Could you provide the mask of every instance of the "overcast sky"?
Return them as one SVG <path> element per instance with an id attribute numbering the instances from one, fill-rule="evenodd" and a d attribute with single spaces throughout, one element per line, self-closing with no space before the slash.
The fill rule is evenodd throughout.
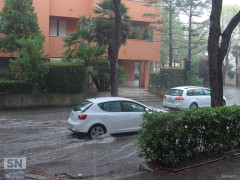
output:
<path id="1" fill-rule="evenodd" d="M 223 0 L 223 4 L 226 5 L 239 5 L 240 7 L 240 1 L 238 0 Z"/>

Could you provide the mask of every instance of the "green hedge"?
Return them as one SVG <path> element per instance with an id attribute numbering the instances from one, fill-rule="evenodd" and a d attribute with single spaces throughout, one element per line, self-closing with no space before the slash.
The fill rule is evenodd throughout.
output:
<path id="1" fill-rule="evenodd" d="M 144 116 L 144 120 L 142 127 L 137 143 L 139 154 L 140 157 L 144 157 L 145 159 L 149 159 L 153 162 L 161 164 L 164 167 L 171 167 L 173 162 L 174 163 L 179 165 L 187 159 L 194 159 L 195 153 L 203 153 L 209 151 L 213 151 L 214 154 L 223 153 L 229 149 L 229 145 L 237 145 L 239 148 L 240 142 L 240 106 L 229 106 L 213 108 L 184 109 L 179 111 L 172 111 L 167 113 L 155 112 L 151 114 L 147 113 Z"/>
<path id="2" fill-rule="evenodd" d="M 162 68 L 161 67 L 160 72 L 155 73 L 151 73 L 150 76 L 150 85 L 157 87 L 159 87 L 163 89 L 168 89 L 172 87 L 180 86 L 184 85 L 184 69 L 182 68 L 177 68 L 173 67 L 175 68 Z"/>
<path id="3" fill-rule="evenodd" d="M 32 87 L 31 85 L 26 83 L 22 81 L 16 80 L 7 80 L 5 81 L 0 81 L 0 94 L 24 94 L 31 93 L 32 91 Z"/>
<path id="4" fill-rule="evenodd" d="M 84 66 L 71 62 L 53 62 L 48 64 L 50 68 L 47 77 L 47 91 L 50 93 L 64 93 L 62 94 L 71 93 L 69 94 L 77 93 L 81 93 L 85 87 L 87 76 L 86 68 Z"/>

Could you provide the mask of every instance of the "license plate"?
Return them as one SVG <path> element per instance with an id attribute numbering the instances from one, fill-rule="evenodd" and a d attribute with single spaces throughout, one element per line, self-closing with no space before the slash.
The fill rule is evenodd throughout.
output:
<path id="1" fill-rule="evenodd" d="M 72 130 L 73 126 L 69 124 L 68 125 L 68 129 Z"/>

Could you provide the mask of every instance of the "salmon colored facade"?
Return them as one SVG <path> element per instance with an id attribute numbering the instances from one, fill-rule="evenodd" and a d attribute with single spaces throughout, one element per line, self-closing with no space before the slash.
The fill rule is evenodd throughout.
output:
<path id="1" fill-rule="evenodd" d="M 65 50 L 63 47 L 63 39 L 76 30 L 77 26 L 77 22 L 80 15 L 84 15 L 94 17 L 93 8 L 97 6 L 97 3 L 101 0 L 34 0 L 35 12 L 37 13 L 39 25 L 42 32 L 45 37 L 45 53 L 49 55 L 50 60 L 60 59 L 62 55 Z M 135 62 L 139 63 L 139 86 L 142 88 L 148 88 L 150 63 L 153 62 L 160 62 L 160 35 L 154 32 L 153 38 L 151 41 L 145 40 L 128 39 L 126 45 L 121 46 L 119 53 L 119 62 L 125 67 L 129 80 L 134 80 Z M 126 7 L 129 8 L 128 12 L 128 16 L 130 16 L 132 23 L 142 27 L 143 29 L 151 26 L 151 22 L 158 20 L 147 17 L 143 17 L 143 13 L 150 14 L 150 13 L 155 14 L 157 9 L 154 6 L 150 7 L 146 7 L 146 2 L 143 0 L 122 0 Z M 9 57 L 9 54 L 0 53 L 0 57 Z M 0 10 L 4 5 L 4 0 L 0 0 Z M 160 19 L 160 16 L 157 18 Z"/>

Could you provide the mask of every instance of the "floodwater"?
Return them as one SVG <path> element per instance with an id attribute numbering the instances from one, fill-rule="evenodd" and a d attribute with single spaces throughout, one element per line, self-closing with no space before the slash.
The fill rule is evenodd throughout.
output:
<path id="1" fill-rule="evenodd" d="M 103 175 L 108 173 L 129 172 L 127 171 L 137 172 L 139 163 L 143 161 L 137 154 L 137 149 L 135 145 L 138 135 L 137 133 L 118 135 L 105 135 L 95 140 L 88 139 L 86 135 L 80 134 L 74 134 L 67 129 L 67 120 L 70 114 L 72 107 L 55 108 L 46 108 L 30 109 L 10 111 L 0 111 L 0 158 L 2 162 L 0 164 L 0 173 L 3 169 L 3 158 L 18 157 L 27 157 L 27 172 L 43 172 L 50 175 L 66 173 L 72 176 L 94 176 Z M 227 105 L 240 104 L 240 88 L 230 87 L 224 87 L 224 93 L 228 101 Z M 149 102 L 145 105 L 156 107 L 161 107 L 161 102 Z"/>
<path id="2" fill-rule="evenodd" d="M 105 135 L 95 140 L 90 140 L 85 134 L 74 134 L 67 129 L 67 120 L 71 111 L 70 107 L 63 108 L 46 108 L 26 110 L 0 112 L 0 148 L 1 159 L 12 157 L 27 157 L 27 170 L 41 171 L 51 175 L 65 173 L 75 176 L 79 175 L 80 176 L 99 175 L 108 173 L 129 170 L 137 170 L 138 165 L 142 160 L 137 155 L 136 148 L 134 144 L 137 139 L 137 133 L 111 136 L 112 135 Z M 0 163 L 0 169 L 3 169 L 3 163 Z"/>

